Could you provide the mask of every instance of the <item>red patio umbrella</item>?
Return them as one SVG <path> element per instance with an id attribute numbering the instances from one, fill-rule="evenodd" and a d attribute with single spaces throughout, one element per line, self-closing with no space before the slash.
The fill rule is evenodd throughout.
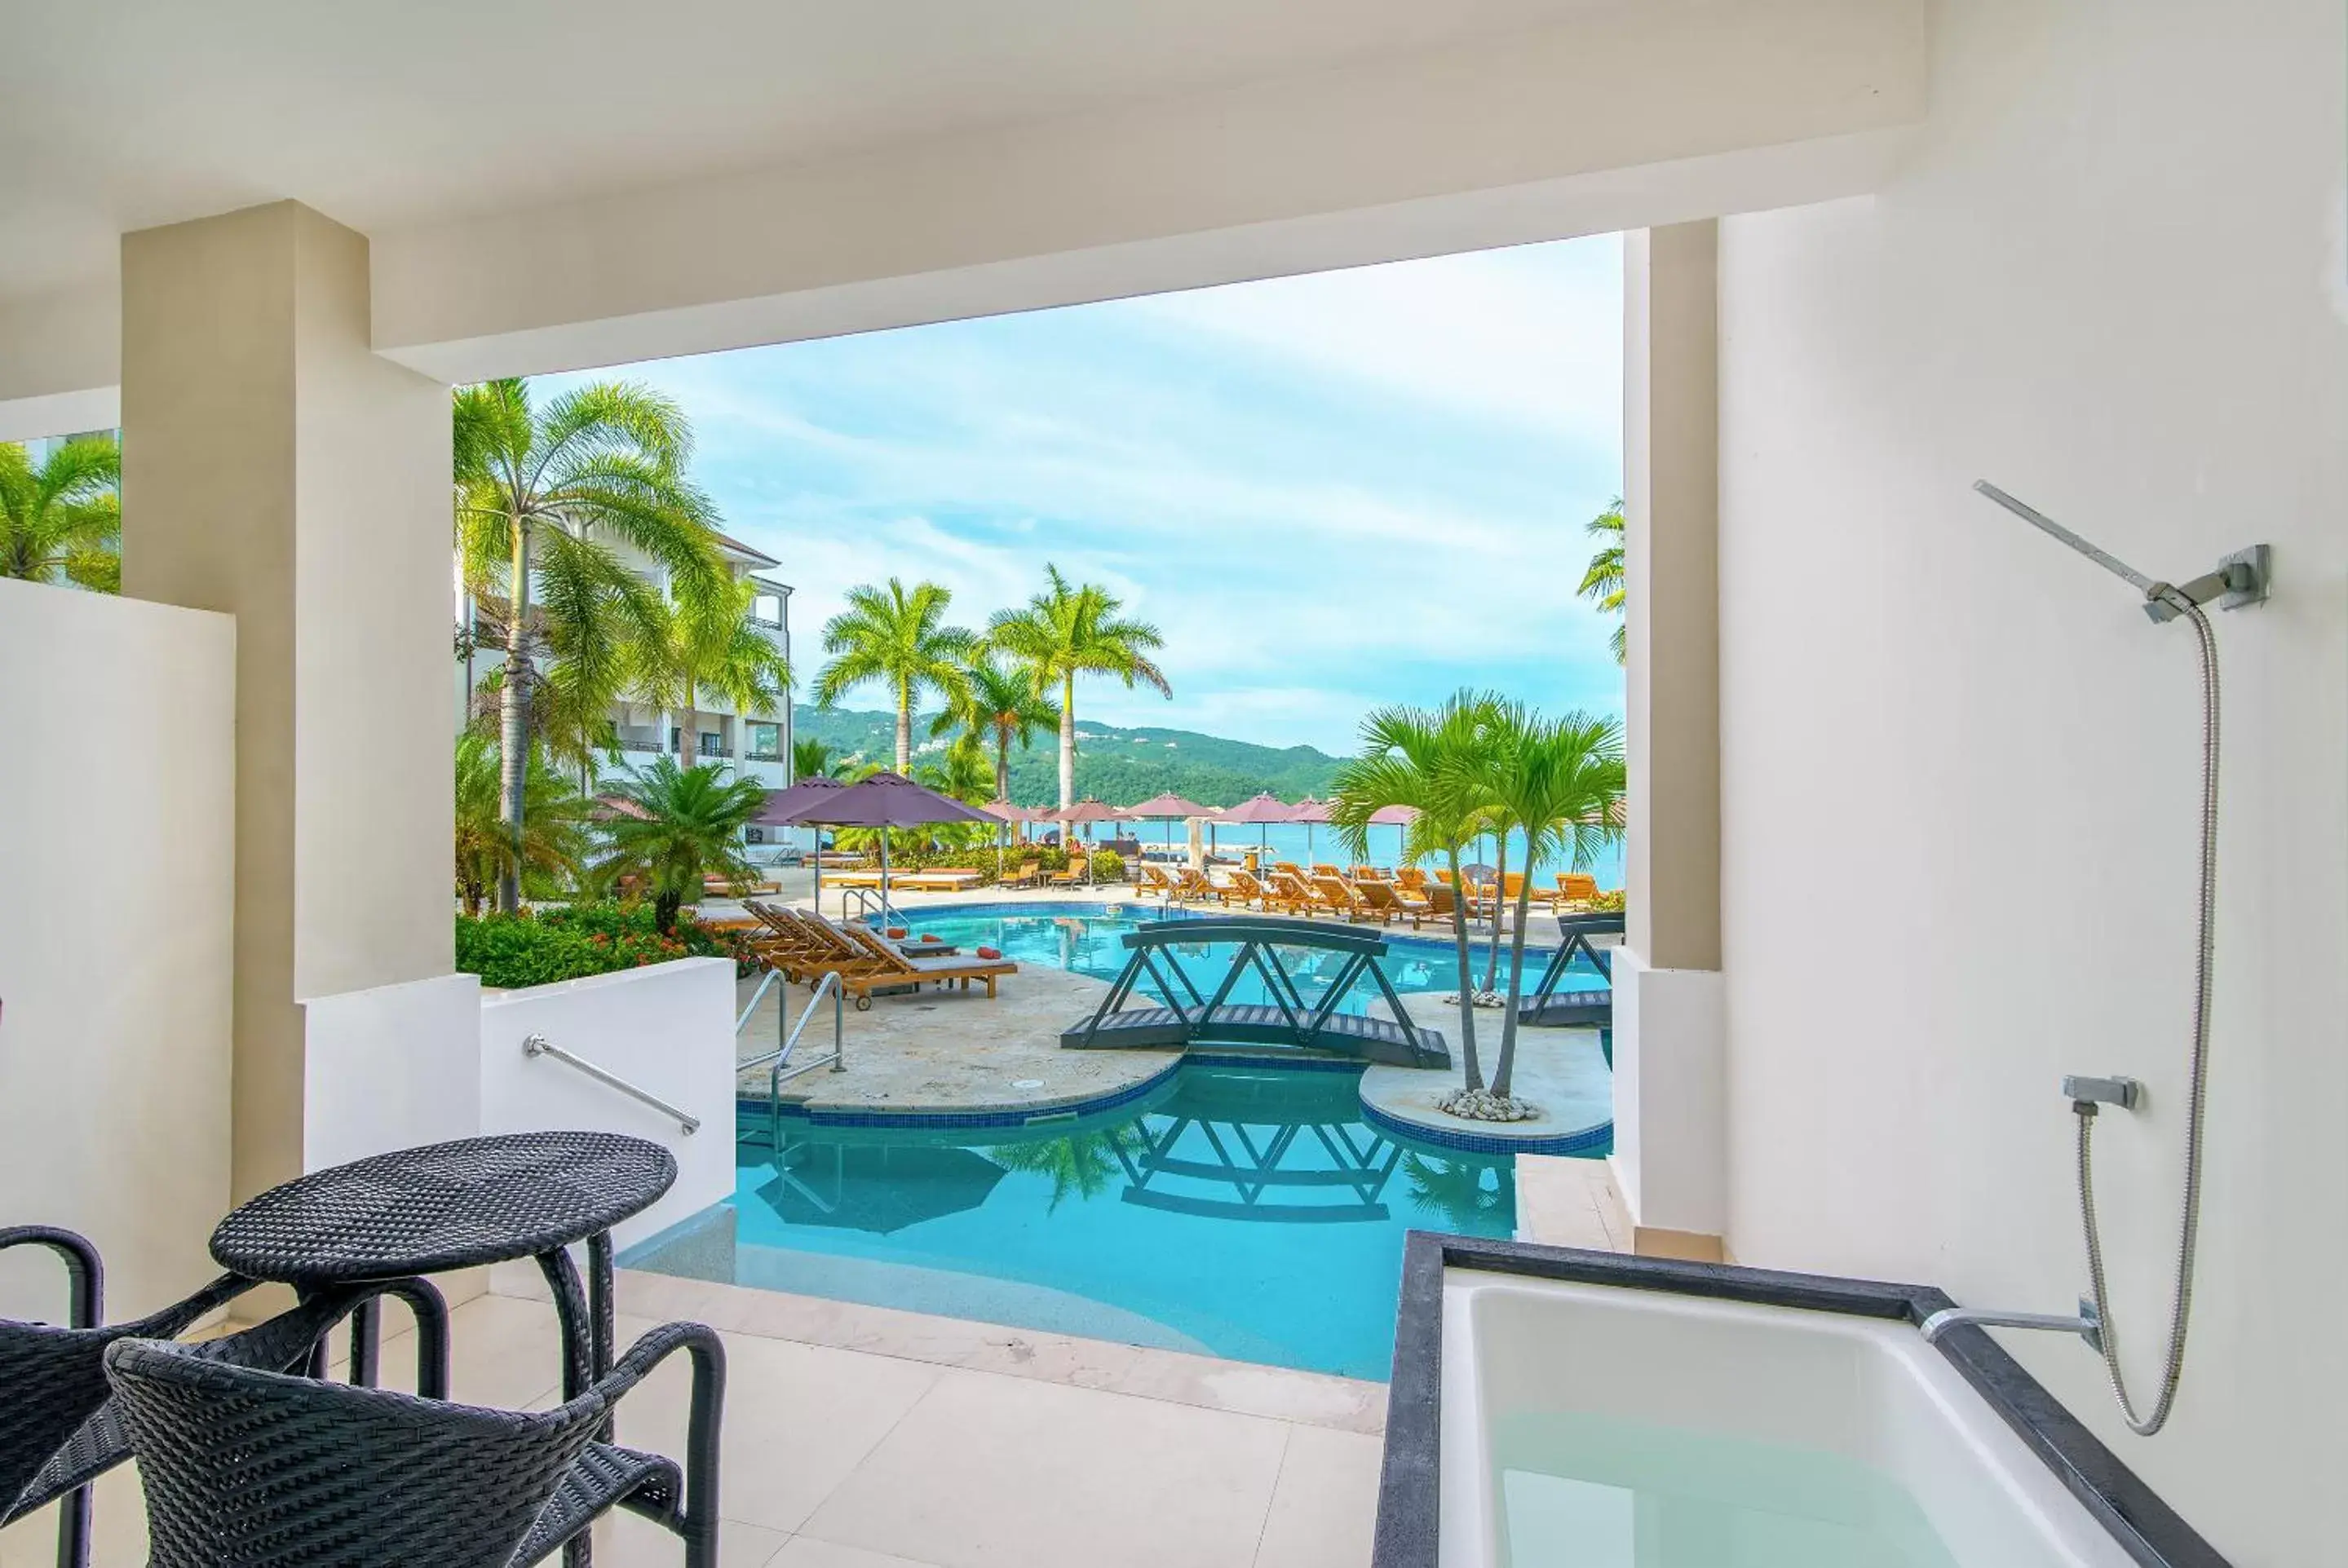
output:
<path id="1" fill-rule="evenodd" d="M 1317 825 L 1326 825 L 1332 820 L 1329 803 L 1309 795 L 1292 808 L 1288 821 L 1307 825 L 1307 862 L 1311 863 L 1313 854 L 1313 827 Z"/>
<path id="2" fill-rule="evenodd" d="M 833 827 L 867 827 L 881 829 L 881 913 L 885 923 L 894 915 L 889 900 L 890 865 L 887 829 L 960 822 L 999 823 L 1000 817 L 885 770 L 834 790 L 812 792 L 801 804 L 789 807 L 781 820 Z"/>

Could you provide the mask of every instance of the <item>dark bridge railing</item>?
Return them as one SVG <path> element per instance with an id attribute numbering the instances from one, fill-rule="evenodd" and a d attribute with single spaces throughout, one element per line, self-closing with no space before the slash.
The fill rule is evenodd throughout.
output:
<path id="1" fill-rule="evenodd" d="M 1063 1048 L 1161 1048 L 1206 1041 L 1276 1044 L 1331 1051 L 1414 1067 L 1448 1067 L 1451 1061 L 1442 1034 L 1416 1025 L 1380 963 L 1389 950 L 1384 938 L 1370 931 L 1299 920 L 1241 917 L 1186 918 L 1146 925 L 1121 938 L 1132 954 L 1095 1014 L 1060 1037 Z M 1167 948 L 1228 944 L 1237 948 L 1212 994 L 1205 993 Z M 1282 949 L 1343 954 L 1344 960 L 1313 1003 L 1280 958 Z M 1337 1010 L 1344 1000 L 1366 977 L 1395 1015 L 1392 1021 Z M 1237 1003 L 1230 999 L 1241 979 L 1251 973 L 1262 979 L 1271 1003 Z M 1143 979 L 1151 981 L 1164 1005 L 1127 1006 Z"/>
<path id="2" fill-rule="evenodd" d="M 1519 1022 L 1537 1026 L 1611 1028 L 1612 1015 L 1612 950 L 1593 946 L 1591 937 L 1625 931 L 1625 917 L 1620 913 L 1564 916 L 1560 921 L 1561 941 L 1529 993 L 1519 1002 Z M 1602 988 L 1559 989 L 1577 956 L 1587 956 L 1591 967 L 1609 982 Z"/>

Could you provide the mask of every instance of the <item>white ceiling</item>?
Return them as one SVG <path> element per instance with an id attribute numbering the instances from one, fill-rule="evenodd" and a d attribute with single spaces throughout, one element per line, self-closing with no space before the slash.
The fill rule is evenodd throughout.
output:
<path id="1" fill-rule="evenodd" d="M 0 1 L 0 295 L 36 293 L 111 275 L 121 231 L 291 196 L 362 231 L 483 213 L 712 172 L 857 151 L 1097 108 L 1106 100 L 1178 95 L 1553 24 L 1642 0 L 397 0 L 366 5 L 341 0 L 150 0 Z"/>

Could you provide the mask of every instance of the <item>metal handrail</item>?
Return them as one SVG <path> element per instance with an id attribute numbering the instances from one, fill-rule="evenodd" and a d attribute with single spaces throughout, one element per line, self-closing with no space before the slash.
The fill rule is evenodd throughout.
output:
<path id="1" fill-rule="evenodd" d="M 770 1150 L 774 1152 L 778 1166 L 782 1157 L 779 1089 L 784 1081 L 829 1062 L 833 1072 L 844 1071 L 844 1010 L 840 972 L 828 970 L 816 984 L 801 1014 L 775 1051 L 737 1063 L 736 1073 L 763 1065 L 769 1067 L 768 1104 Z M 832 997 L 835 1030 L 834 1045 L 829 1055 L 792 1066 L 789 1058 L 821 999 L 828 993 Z M 780 975 L 780 970 L 770 970 L 741 1018 L 744 1025 L 771 981 Z M 780 1033 L 782 1008 L 778 999 L 777 1025 Z"/>
<path id="2" fill-rule="evenodd" d="M 651 1107 L 677 1121 L 685 1135 L 694 1134 L 701 1124 L 699 1119 L 664 1100 L 592 1062 L 550 1042 L 542 1034 L 527 1035 L 521 1046 L 525 1058 L 550 1056 L 571 1066 L 590 1077 Z"/>

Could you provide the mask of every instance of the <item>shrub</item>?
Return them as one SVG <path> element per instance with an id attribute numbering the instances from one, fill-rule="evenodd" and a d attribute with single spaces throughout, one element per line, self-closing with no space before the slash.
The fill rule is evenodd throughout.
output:
<path id="1" fill-rule="evenodd" d="M 1092 857 L 1092 876 L 1096 883 L 1120 883 L 1127 880 L 1128 873 L 1124 858 L 1116 853 L 1106 849 L 1096 851 Z"/>
<path id="2" fill-rule="evenodd" d="M 742 973 L 749 958 L 747 944 L 734 933 L 713 930 L 686 917 L 680 917 L 675 938 L 662 936 L 649 905 L 600 903 L 476 918 L 458 916 L 456 924 L 456 968 L 479 975 L 485 985 L 507 989 L 541 985 L 695 956 L 732 958 Z"/>

